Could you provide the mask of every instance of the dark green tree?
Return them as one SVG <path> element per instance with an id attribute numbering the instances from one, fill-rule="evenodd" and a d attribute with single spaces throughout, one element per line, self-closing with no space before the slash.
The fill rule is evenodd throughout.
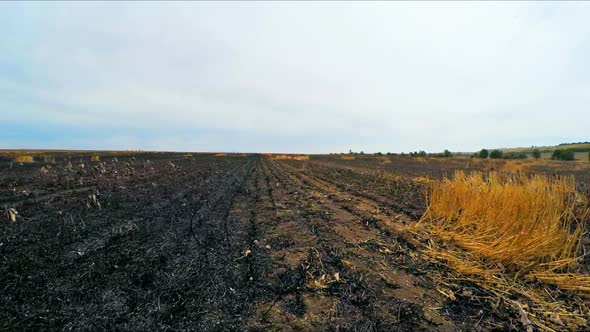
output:
<path id="1" fill-rule="evenodd" d="M 534 149 L 532 153 L 533 157 L 536 159 L 540 159 L 541 157 L 541 151 L 538 149 Z"/>
<path id="2" fill-rule="evenodd" d="M 480 150 L 479 154 L 479 158 L 485 159 L 488 158 L 489 154 L 489 151 L 487 149 L 483 149 L 481 150 Z"/>
<path id="3" fill-rule="evenodd" d="M 575 159 L 575 155 L 573 151 L 569 150 L 561 149 L 557 149 L 553 151 L 553 153 L 551 159 L 556 160 L 573 160 Z"/>
<path id="4" fill-rule="evenodd" d="M 490 158 L 495 159 L 499 159 L 503 157 L 503 152 L 500 150 L 496 150 L 498 149 L 494 150 L 489 154 Z"/>

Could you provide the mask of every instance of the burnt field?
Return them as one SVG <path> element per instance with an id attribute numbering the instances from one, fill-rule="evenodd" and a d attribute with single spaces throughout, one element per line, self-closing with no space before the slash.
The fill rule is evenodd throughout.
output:
<path id="1" fill-rule="evenodd" d="M 0 161 L 0 206 L 3 212 L 0 228 L 0 330 L 197 330 L 201 331 L 290 330 L 373 331 L 409 330 L 464 331 L 558 329 L 588 330 L 588 297 L 584 294 L 562 290 L 551 284 L 539 286 L 539 280 L 522 281 L 526 287 L 542 287 L 561 306 L 546 317 L 536 316 L 541 310 L 534 298 L 488 288 L 422 253 L 438 240 L 409 231 L 425 213 L 427 203 L 425 197 L 432 182 L 453 174 L 454 170 L 481 171 L 514 167 L 521 171 L 575 176 L 580 195 L 587 194 L 590 176 L 587 166 L 560 167 L 550 164 L 518 164 L 486 163 L 463 158 L 418 160 L 397 158 L 343 160 L 336 156 L 319 156 L 306 160 L 277 159 L 263 155 L 236 155 L 143 153 L 113 155 L 105 154 L 96 159 L 84 154 L 62 153 L 57 158 L 26 163 Z M 587 274 L 589 261 L 586 257 L 579 268 Z"/>

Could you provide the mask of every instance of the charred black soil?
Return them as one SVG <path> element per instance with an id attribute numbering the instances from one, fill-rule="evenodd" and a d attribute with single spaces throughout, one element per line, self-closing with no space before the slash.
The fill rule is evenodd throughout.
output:
<path id="1" fill-rule="evenodd" d="M 501 308 L 486 292 L 466 282 L 449 282 L 444 285 L 457 295 L 452 298 L 439 291 L 441 282 L 431 279 L 429 271 L 436 270 L 443 274 L 446 268 L 421 259 L 414 241 L 398 231 L 400 226 L 415 222 L 424 213 L 426 182 L 414 179 L 418 176 L 440 176 L 454 168 L 421 172 L 414 164 L 394 171 L 350 162 L 272 160 L 259 155 L 219 156 L 204 154 L 146 154 L 107 156 L 93 162 L 85 155 L 63 154 L 56 160 L 26 164 L 0 161 L 0 206 L 3 210 L 0 226 L 0 330 L 188 330 L 211 331 L 241 330 L 423 331 L 518 330 L 522 328 L 516 312 Z M 10 207 L 18 212 L 15 223 L 3 214 Z"/>

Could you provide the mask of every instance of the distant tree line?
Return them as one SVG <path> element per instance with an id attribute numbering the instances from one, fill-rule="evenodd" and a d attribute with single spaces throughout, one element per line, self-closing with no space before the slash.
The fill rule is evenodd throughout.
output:
<path id="1" fill-rule="evenodd" d="M 490 151 L 487 149 L 482 149 L 478 152 L 471 155 L 472 158 L 491 159 L 527 159 L 529 155 L 536 159 L 540 159 L 542 156 L 542 151 L 536 148 L 528 153 L 524 152 L 506 152 L 496 149 Z M 450 150 L 446 149 L 440 153 L 427 153 L 426 151 L 422 150 L 406 153 L 400 153 L 402 154 L 388 152 L 384 153 L 380 152 L 373 153 L 374 156 L 385 156 L 433 157 L 445 158 L 452 157 L 453 154 Z M 575 160 L 575 149 L 557 149 L 552 151 L 551 160 Z M 354 155 L 365 155 L 364 151 L 356 152 L 349 150 L 349 154 Z M 570 143 L 573 144 L 583 144 L 587 142 L 583 142 L 581 143 Z M 457 155 L 461 155 L 461 153 L 456 153 Z"/>
<path id="2" fill-rule="evenodd" d="M 503 151 L 496 149 L 491 151 L 491 152 L 486 149 L 483 149 L 476 153 L 471 157 L 476 157 L 484 159 L 490 158 L 491 159 L 528 159 L 528 154 L 524 152 L 510 152 L 504 153 Z M 568 149 L 557 149 L 553 151 L 551 158 L 553 160 L 575 160 L 575 155 L 574 150 Z M 532 157 L 536 159 L 540 159 L 543 153 L 538 149 L 534 149 L 531 153 Z"/>
<path id="3" fill-rule="evenodd" d="M 484 159 L 487 159 L 488 157 L 492 159 L 527 159 L 528 157 L 526 153 L 522 152 L 514 152 L 504 153 L 503 151 L 496 149 L 491 151 L 491 152 L 486 149 L 482 149 L 477 153 L 472 156 L 472 157 L 476 157 Z M 539 153 L 539 158 L 540 156 L 540 151 Z"/>
<path id="4" fill-rule="evenodd" d="M 586 141 L 586 142 L 569 143 L 562 143 L 557 146 L 560 146 L 574 145 L 579 144 L 590 144 L 590 141 Z"/>
<path id="5" fill-rule="evenodd" d="M 384 153 L 380 152 L 373 153 L 374 156 L 398 156 L 407 157 L 405 156 L 414 157 L 451 157 L 454 155 L 450 150 L 446 149 L 440 153 L 427 153 L 426 151 L 422 150 L 407 153 L 401 152 L 403 153 L 396 153 L 388 152 Z M 356 152 L 349 150 L 348 154 L 353 155 L 365 155 L 364 151 Z M 343 154 L 345 153 L 340 153 Z"/>

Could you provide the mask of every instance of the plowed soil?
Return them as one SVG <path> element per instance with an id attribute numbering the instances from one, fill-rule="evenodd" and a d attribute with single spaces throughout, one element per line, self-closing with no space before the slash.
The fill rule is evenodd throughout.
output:
<path id="1" fill-rule="evenodd" d="M 444 272 L 446 268 L 421 259 L 414 240 L 398 229 L 419 219 L 425 208 L 424 194 L 428 181 L 417 177 L 439 177 L 457 168 L 477 169 L 473 166 L 383 167 L 333 160 L 274 160 L 260 155 L 232 156 L 161 154 L 139 154 L 106 158 L 92 162 L 83 157 L 67 156 L 52 163 L 17 164 L 6 161 L 0 164 L 0 207 L 18 210 L 16 222 L 10 222 L 3 214 L 0 226 L 0 330 L 142 330 L 253 331 L 261 330 L 350 331 L 454 331 L 521 330 L 518 313 L 493 308 L 494 301 L 482 290 L 466 282 L 449 281 L 443 286 L 455 293 L 454 300 L 439 291 L 441 282 L 430 277 L 433 270 Z"/>

